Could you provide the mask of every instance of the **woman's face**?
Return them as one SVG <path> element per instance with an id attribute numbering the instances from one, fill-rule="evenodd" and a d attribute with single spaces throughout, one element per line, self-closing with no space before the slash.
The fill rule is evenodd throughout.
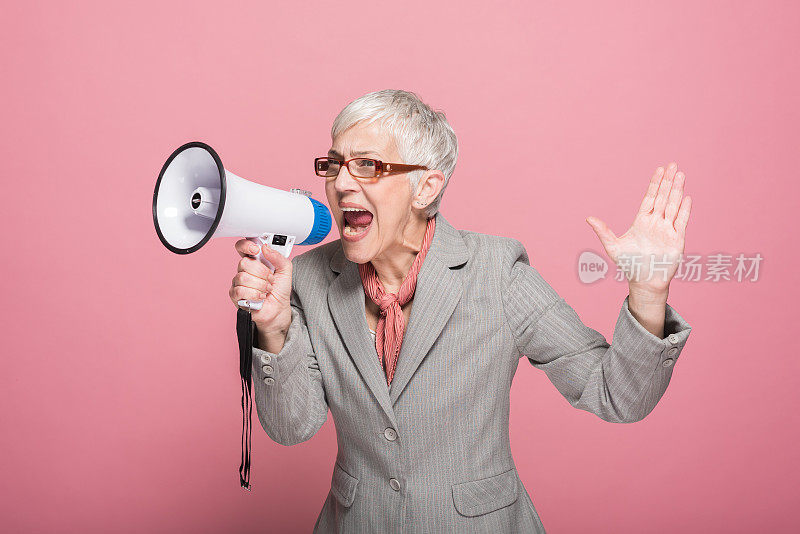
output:
<path id="1" fill-rule="evenodd" d="M 411 208 L 412 194 L 407 174 L 384 175 L 373 182 L 363 182 L 351 176 L 346 166 L 342 166 L 337 177 L 328 179 L 326 183 L 326 193 L 333 217 L 339 229 L 344 253 L 349 260 L 358 263 L 365 263 L 403 246 L 405 229 L 414 215 Z M 369 125 L 358 123 L 338 135 L 334 141 L 328 155 L 344 160 L 363 156 L 391 163 L 402 163 L 392 136 L 384 131 L 377 121 Z M 366 211 L 346 212 L 347 205 Z"/>

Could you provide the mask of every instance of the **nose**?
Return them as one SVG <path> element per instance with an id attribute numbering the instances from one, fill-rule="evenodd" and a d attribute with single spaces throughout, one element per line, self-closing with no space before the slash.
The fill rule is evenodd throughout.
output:
<path id="1" fill-rule="evenodd" d="M 335 191 L 339 192 L 356 191 L 360 190 L 360 182 L 353 177 L 348 170 L 345 165 L 342 165 L 334 182 Z"/>

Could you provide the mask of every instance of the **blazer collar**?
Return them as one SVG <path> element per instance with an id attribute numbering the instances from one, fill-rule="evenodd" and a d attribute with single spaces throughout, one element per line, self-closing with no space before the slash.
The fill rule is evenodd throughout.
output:
<path id="1" fill-rule="evenodd" d="M 447 323 L 462 295 L 461 269 L 455 269 L 469 260 L 469 251 L 461 234 L 441 214 L 437 212 L 435 232 L 427 255 L 418 276 L 410 317 L 406 327 L 395 373 L 390 388 L 386 382 L 386 378 L 366 323 L 365 295 L 357 264 L 347 259 L 339 245 L 329 263 L 331 269 L 340 274 L 330 284 L 327 297 L 329 309 L 345 345 L 366 383 L 392 422 L 397 427 L 393 406 Z"/>

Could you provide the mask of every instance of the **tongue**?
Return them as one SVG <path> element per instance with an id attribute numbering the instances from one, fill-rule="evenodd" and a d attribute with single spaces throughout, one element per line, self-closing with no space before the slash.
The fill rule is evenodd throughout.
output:
<path id="1" fill-rule="evenodd" d="M 360 226 L 365 226 L 369 225 L 372 221 L 373 217 L 372 213 L 365 211 L 345 211 L 344 214 L 345 219 L 351 227 Z"/>

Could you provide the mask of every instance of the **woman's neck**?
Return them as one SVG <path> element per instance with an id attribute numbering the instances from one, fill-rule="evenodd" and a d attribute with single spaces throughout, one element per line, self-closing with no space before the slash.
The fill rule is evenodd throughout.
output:
<path id="1" fill-rule="evenodd" d="M 387 292 L 397 293 L 403 281 L 407 275 L 418 253 L 421 249 L 427 226 L 427 219 L 421 219 L 417 217 L 413 217 L 404 229 L 402 242 L 387 250 L 381 255 L 371 260 L 379 279 Z"/>

